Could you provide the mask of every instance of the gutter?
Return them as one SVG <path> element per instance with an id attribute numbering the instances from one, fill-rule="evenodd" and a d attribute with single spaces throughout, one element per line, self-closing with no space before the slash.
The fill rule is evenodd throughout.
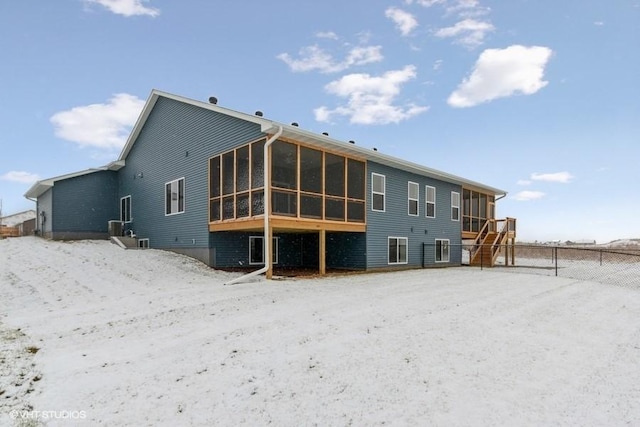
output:
<path id="1" fill-rule="evenodd" d="M 271 266 L 271 258 L 272 244 L 269 238 L 270 202 L 270 172 L 269 149 L 272 143 L 276 141 L 283 133 L 283 127 L 278 125 L 278 131 L 270 138 L 266 142 L 264 148 L 264 232 L 264 236 L 263 240 L 264 246 L 264 257 L 265 265 L 260 269 L 249 273 L 225 283 L 224 285 L 232 285 L 240 282 L 257 275 L 267 272 Z"/>

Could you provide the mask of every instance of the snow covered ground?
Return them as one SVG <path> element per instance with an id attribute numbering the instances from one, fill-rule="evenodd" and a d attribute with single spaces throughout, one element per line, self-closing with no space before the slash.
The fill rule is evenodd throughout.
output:
<path id="1" fill-rule="evenodd" d="M 274 281 L 222 286 L 234 274 L 215 271 L 186 257 L 155 250 L 125 251 L 103 240 L 63 243 L 25 237 L 0 241 L 0 426 L 46 425 L 51 426 L 168 426 L 433 425 L 437 426 L 544 425 L 616 426 L 640 425 L 640 293 L 638 289 L 563 278 L 495 272 L 468 267 Z"/>

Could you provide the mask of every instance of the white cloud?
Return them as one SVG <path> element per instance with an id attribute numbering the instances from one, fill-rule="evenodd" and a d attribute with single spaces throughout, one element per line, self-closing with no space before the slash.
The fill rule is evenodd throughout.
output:
<path id="1" fill-rule="evenodd" d="M 482 44 L 487 33 L 494 31 L 495 27 L 491 23 L 487 22 L 477 21 L 473 19 L 466 19 L 457 23 L 453 26 L 439 29 L 435 34 L 436 37 L 443 38 L 454 38 L 456 43 L 469 48 L 474 48 Z"/>
<path id="2" fill-rule="evenodd" d="M 293 72 L 304 72 L 316 70 L 323 73 L 330 73 L 344 71 L 352 66 L 365 64 L 382 61 L 383 57 L 381 50 L 382 46 L 376 46 L 356 47 L 350 50 L 344 60 L 338 62 L 328 53 L 316 45 L 302 48 L 299 53 L 300 59 L 293 59 L 289 54 L 285 53 L 279 55 L 276 57 L 287 64 Z"/>
<path id="3" fill-rule="evenodd" d="M 519 201 L 525 201 L 536 200 L 541 198 L 545 196 L 545 193 L 538 191 L 521 191 L 513 196 L 513 199 Z"/>
<path id="4" fill-rule="evenodd" d="M 429 107 L 410 104 L 403 106 L 393 104 L 399 94 L 402 85 L 416 77 L 416 68 L 412 64 L 400 70 L 389 71 L 380 76 L 372 76 L 368 74 L 353 74 L 347 75 L 326 85 L 325 90 L 330 93 L 347 99 L 347 103 L 332 110 L 324 106 L 314 109 L 316 121 L 330 121 L 333 116 L 346 116 L 350 118 L 350 122 L 356 124 L 381 124 L 396 123 L 427 111 Z"/>
<path id="5" fill-rule="evenodd" d="M 327 39 L 338 40 L 338 37 L 336 33 L 331 31 L 326 31 L 328 32 L 318 32 L 316 33 L 316 37 L 324 39 Z"/>
<path id="6" fill-rule="evenodd" d="M 470 76 L 464 79 L 448 99 L 448 104 L 454 107 L 470 107 L 499 98 L 511 96 L 518 93 L 529 95 L 534 94 L 549 83 L 543 80 L 545 67 L 552 54 L 552 50 L 546 47 L 535 46 L 529 47 L 518 45 L 513 45 L 504 49 L 487 49 L 480 55 Z"/>
<path id="7" fill-rule="evenodd" d="M 517 186 L 518 185 L 526 186 L 531 184 L 533 182 L 529 180 L 518 180 L 517 182 Z"/>
<path id="8" fill-rule="evenodd" d="M 434 71 L 437 71 L 441 68 L 444 61 L 441 59 L 439 59 L 435 61 L 432 68 L 433 68 Z"/>
<path id="9" fill-rule="evenodd" d="M 551 173 L 546 173 L 542 174 L 536 173 L 531 174 L 531 179 L 537 181 L 553 182 L 562 183 L 568 183 L 575 178 L 569 172 L 563 171 L 563 172 Z"/>
<path id="10" fill-rule="evenodd" d="M 594 24 L 596 26 L 604 26 L 604 22 L 602 21 L 595 21 Z"/>
<path id="11" fill-rule="evenodd" d="M 465 17 L 467 18 L 476 17 L 488 14 L 490 12 L 490 8 L 481 6 L 478 0 L 457 0 L 449 3 L 447 7 L 447 13 L 452 14 L 456 14 L 460 17 Z"/>
<path id="12" fill-rule="evenodd" d="M 447 0 L 405 0 L 405 3 L 410 5 L 414 3 L 418 4 L 425 7 L 429 7 L 433 6 L 437 4 L 442 4 L 446 3 Z"/>
<path id="13" fill-rule="evenodd" d="M 132 95 L 122 93 L 114 95 L 107 103 L 75 107 L 70 110 L 60 112 L 53 115 L 50 120 L 54 126 L 56 136 L 76 143 L 82 146 L 90 146 L 107 149 L 121 149 L 125 143 L 131 128 L 135 123 L 143 107 L 145 102 Z"/>
<path id="14" fill-rule="evenodd" d="M 30 184 L 40 180 L 39 175 L 23 171 L 10 171 L 1 176 L 0 175 L 0 180 L 10 181 L 14 182 L 25 183 Z"/>
<path id="15" fill-rule="evenodd" d="M 160 13 L 159 9 L 146 7 L 142 4 L 149 0 L 85 0 L 85 2 L 98 4 L 108 9 L 113 13 L 128 17 L 138 15 L 147 15 L 153 17 L 157 17 Z"/>
<path id="16" fill-rule="evenodd" d="M 416 18 L 411 14 L 407 12 L 400 9 L 393 7 L 389 7 L 385 12 L 385 16 L 390 19 L 394 22 L 396 26 L 403 36 L 408 36 L 418 25 Z"/>

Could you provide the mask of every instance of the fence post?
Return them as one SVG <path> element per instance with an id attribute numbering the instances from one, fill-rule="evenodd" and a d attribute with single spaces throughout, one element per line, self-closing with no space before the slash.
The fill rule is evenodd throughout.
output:
<path id="1" fill-rule="evenodd" d="M 554 254 L 555 262 L 555 275 L 557 278 L 558 274 L 558 248 L 557 245 L 554 249 L 555 255 Z"/>
<path id="2" fill-rule="evenodd" d="M 480 248 L 481 266 L 481 271 L 483 270 L 483 266 L 484 252 L 484 245 L 482 244 L 480 244 Z"/>

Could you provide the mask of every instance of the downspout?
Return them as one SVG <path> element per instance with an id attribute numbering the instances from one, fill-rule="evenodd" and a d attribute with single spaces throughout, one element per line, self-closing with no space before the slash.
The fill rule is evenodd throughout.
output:
<path id="1" fill-rule="evenodd" d="M 270 200 L 270 172 L 269 149 L 272 143 L 276 141 L 283 133 L 283 126 L 278 126 L 278 131 L 270 138 L 266 142 L 264 148 L 264 175 L 264 236 L 263 240 L 264 244 L 264 256 L 265 266 L 257 270 L 249 273 L 225 283 L 224 285 L 232 285 L 266 272 L 271 265 L 271 256 L 272 244 L 269 240 Z"/>

